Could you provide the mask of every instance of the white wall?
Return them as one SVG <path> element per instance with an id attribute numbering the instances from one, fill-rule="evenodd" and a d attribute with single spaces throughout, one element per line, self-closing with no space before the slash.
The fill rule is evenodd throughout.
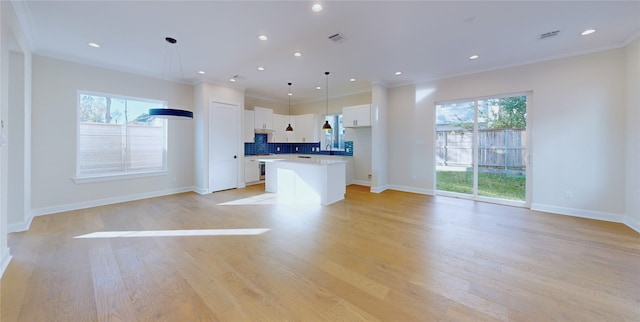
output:
<path id="1" fill-rule="evenodd" d="M 134 97 L 164 100 L 169 100 L 169 105 L 189 109 L 193 106 L 193 86 L 175 83 L 39 56 L 33 56 L 32 147 L 32 201 L 33 213 L 38 215 L 160 195 L 192 190 L 193 180 L 193 157 L 194 153 L 193 140 L 193 121 L 169 120 L 168 129 L 168 149 L 167 162 L 168 170 L 166 175 L 91 183 L 76 184 L 72 180 L 76 171 L 77 94 L 79 90 L 106 93 Z"/>
<path id="2" fill-rule="evenodd" d="M 626 60 L 624 48 L 597 53 L 429 82 L 389 89 L 390 184 L 425 191 L 434 191 L 434 102 L 480 96 L 533 91 L 533 104 L 529 105 L 528 116 L 532 129 L 531 133 L 532 175 L 533 193 L 532 208 L 559 213 L 619 221 L 624 211 L 625 162 Z M 565 191 L 572 191 L 573 199 L 564 199 Z"/>
<path id="3" fill-rule="evenodd" d="M 8 97 L 9 101 L 8 116 L 8 139 L 10 143 L 8 146 L 8 167 L 10 170 L 8 174 L 8 180 L 10 188 L 8 192 L 7 208 L 8 216 L 8 228 L 15 224 L 19 224 L 29 220 L 29 209 L 25 203 L 26 198 L 28 194 L 26 190 L 27 186 L 25 180 L 25 172 L 30 163 L 26 158 L 25 149 L 25 127 L 26 123 L 25 114 L 25 90 L 24 57 L 22 53 L 14 52 L 10 52 L 9 59 L 9 90 Z M 13 231 L 10 227 L 8 231 Z"/>
<path id="4" fill-rule="evenodd" d="M 351 95 L 329 98 L 328 105 L 329 114 L 337 114 L 342 113 L 342 108 L 345 107 L 366 104 L 370 104 L 372 100 L 371 92 L 364 92 Z M 291 115 L 296 115 L 316 113 L 322 116 L 326 115 L 327 105 L 326 99 L 324 98 L 324 94 L 318 96 L 318 100 L 311 101 L 298 104 L 292 105 L 291 110 Z M 323 121 L 320 123 L 324 123 L 324 119 Z"/>
<path id="5" fill-rule="evenodd" d="M 244 101 L 245 109 L 254 110 L 255 106 L 257 106 L 272 109 L 273 113 L 277 114 L 288 115 L 288 110 L 289 108 L 288 103 L 283 104 L 280 102 L 275 102 L 271 100 L 264 99 L 247 96 L 245 96 Z M 293 105 L 291 109 L 293 115 Z M 284 95 L 287 93 L 283 91 Z M 286 98 L 286 96 L 282 96 Z"/>
<path id="6" fill-rule="evenodd" d="M 31 82 L 32 56 L 24 34 L 21 29 L 11 2 L 4 1 L 0 3 L 0 114 L 4 126 L 0 132 L 6 139 L 6 145 L 0 147 L 0 277 L 11 259 L 7 242 L 7 232 L 15 222 L 28 222 L 30 215 L 27 211 L 30 207 L 31 141 Z M 9 222 L 9 210 L 12 214 Z"/>
<path id="7" fill-rule="evenodd" d="M 627 140 L 626 151 L 626 216 L 627 214 L 626 223 L 638 231 L 640 231 L 640 128 L 640 40 L 636 40 L 626 48 L 627 105 L 626 126 L 627 132 L 625 136 Z"/>
<path id="8" fill-rule="evenodd" d="M 241 110 L 244 109 L 244 90 L 214 84 L 204 83 L 196 84 L 193 94 L 195 105 L 194 115 L 195 129 L 195 136 L 193 139 L 195 146 L 194 175 L 195 191 L 202 194 L 210 192 L 209 181 L 209 131 L 208 127 L 209 121 L 209 108 L 210 100 L 213 100 L 224 103 L 238 104 Z M 239 187 L 244 187 L 244 173 L 243 158 L 238 158 L 239 165 L 238 178 Z M 238 151 L 239 155 L 243 155 L 244 151 L 244 145 L 242 137 L 242 129 L 239 129 L 239 138 Z M 240 124 L 244 124 L 244 113 L 240 113 Z"/>
<path id="9" fill-rule="evenodd" d="M 391 109 L 391 105 L 389 105 L 388 90 L 382 83 L 372 84 L 371 124 L 372 122 L 372 143 L 371 170 L 372 174 L 371 185 L 371 192 L 381 192 L 389 188 L 389 173 L 390 163 L 389 146 L 393 141 L 389 134 L 390 123 L 389 122 L 390 115 L 393 111 Z M 354 142 L 354 149 L 357 148 Z"/>

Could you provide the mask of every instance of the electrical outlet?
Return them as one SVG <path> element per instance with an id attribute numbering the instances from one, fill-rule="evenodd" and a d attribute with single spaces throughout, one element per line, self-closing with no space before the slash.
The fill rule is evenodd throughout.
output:
<path id="1" fill-rule="evenodd" d="M 569 200 L 572 199 L 572 192 L 570 191 L 565 191 L 565 199 Z"/>

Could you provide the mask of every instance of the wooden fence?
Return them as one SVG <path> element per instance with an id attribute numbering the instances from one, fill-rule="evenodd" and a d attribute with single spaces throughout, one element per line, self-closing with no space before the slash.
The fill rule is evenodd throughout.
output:
<path id="1" fill-rule="evenodd" d="M 523 129 L 486 129 L 478 131 L 478 167 L 487 170 L 525 170 L 526 166 L 526 131 Z M 472 149 L 473 131 L 453 131 L 436 131 L 436 157 L 437 165 L 442 166 L 472 166 L 473 162 L 473 151 Z"/>

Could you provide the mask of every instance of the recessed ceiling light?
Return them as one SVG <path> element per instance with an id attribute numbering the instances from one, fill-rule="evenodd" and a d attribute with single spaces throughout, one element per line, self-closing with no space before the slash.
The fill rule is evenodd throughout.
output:
<path id="1" fill-rule="evenodd" d="M 260 66 L 257 68 L 257 70 L 262 71 L 266 70 L 265 69 L 264 67 Z"/>
<path id="2" fill-rule="evenodd" d="M 259 35 L 258 37 L 259 39 L 264 41 L 268 39 L 269 38 L 265 35 Z"/>
<path id="3" fill-rule="evenodd" d="M 595 33 L 597 31 L 594 29 L 589 29 L 585 30 L 580 34 L 584 36 L 587 35 Z"/>
<path id="4" fill-rule="evenodd" d="M 232 82 L 236 82 L 236 79 L 234 78 L 230 78 L 229 81 Z"/>
<path id="5" fill-rule="evenodd" d="M 323 8 L 321 4 L 317 3 L 312 6 L 312 10 L 315 12 L 319 12 L 323 10 Z"/>
<path id="6" fill-rule="evenodd" d="M 299 57 L 303 56 L 302 55 L 302 53 L 300 52 L 296 52 L 295 51 L 294 56 Z"/>
<path id="7" fill-rule="evenodd" d="M 288 93 L 288 96 L 292 96 L 292 93 Z"/>
<path id="8" fill-rule="evenodd" d="M 349 82 L 350 80 L 350 82 L 354 82 L 357 80 L 354 78 L 350 78 Z"/>
<path id="9" fill-rule="evenodd" d="M 316 88 L 316 90 L 320 90 L 323 88 L 320 86 L 316 86 L 315 90 Z"/>
<path id="10" fill-rule="evenodd" d="M 204 75 L 205 73 L 206 75 L 205 71 L 200 70 L 199 72 L 198 70 L 198 74 Z"/>
<path id="11" fill-rule="evenodd" d="M 474 60 L 479 58 L 479 56 L 477 55 L 473 55 L 469 57 L 470 60 Z"/>
<path id="12" fill-rule="evenodd" d="M 100 46 L 99 44 L 92 42 L 88 43 L 89 46 L 95 48 L 99 48 Z"/>
<path id="13" fill-rule="evenodd" d="M 402 71 L 398 71 L 393 74 L 397 76 L 402 75 Z"/>

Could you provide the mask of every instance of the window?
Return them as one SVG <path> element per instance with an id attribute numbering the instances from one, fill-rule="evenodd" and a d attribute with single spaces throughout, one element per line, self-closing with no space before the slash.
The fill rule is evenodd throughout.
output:
<path id="1" fill-rule="evenodd" d="M 148 117 L 149 108 L 165 107 L 165 102 L 153 100 L 125 97 L 98 93 L 78 92 L 78 129 L 76 177 L 81 178 L 104 177 L 153 172 L 166 170 L 166 122 L 162 119 Z"/>
<path id="2" fill-rule="evenodd" d="M 526 203 L 527 149 L 527 93 L 471 99 L 467 101 L 445 102 L 436 104 L 436 168 L 436 188 L 438 192 L 460 194 L 476 199 L 492 199 L 491 201 L 514 205 L 522 205 Z"/>
<path id="3" fill-rule="evenodd" d="M 344 150 L 344 128 L 342 122 L 342 114 L 334 114 L 325 116 L 325 121 L 328 121 L 332 128 L 331 130 L 322 130 L 322 148 L 325 150 Z M 321 123 L 324 124 L 324 122 Z"/>

